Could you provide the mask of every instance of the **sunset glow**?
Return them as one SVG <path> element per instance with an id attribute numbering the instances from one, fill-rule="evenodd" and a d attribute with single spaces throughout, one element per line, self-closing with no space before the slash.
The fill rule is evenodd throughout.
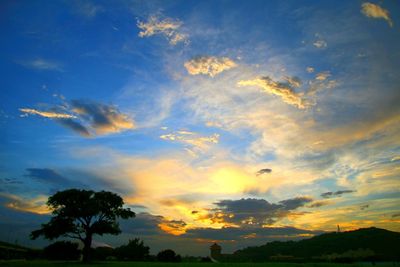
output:
<path id="1" fill-rule="evenodd" d="M 77 188 L 111 191 L 123 196 L 126 206 L 136 212 L 137 218 L 121 223 L 122 237 L 99 237 L 99 242 L 115 245 L 134 237 L 140 237 L 155 250 L 170 247 L 183 254 L 206 254 L 210 242 L 219 241 L 227 252 L 250 245 L 260 245 L 268 241 L 306 238 L 325 231 L 335 231 L 338 224 L 344 230 L 375 226 L 400 232 L 400 5 L 394 0 L 377 2 L 347 1 L 80 1 L 7 1 L 1 5 L 1 30 L 4 38 L 0 44 L 2 77 L 0 96 L 0 240 L 32 244 L 44 241 L 29 241 L 29 232 L 48 219 L 47 198 L 59 190 Z"/>

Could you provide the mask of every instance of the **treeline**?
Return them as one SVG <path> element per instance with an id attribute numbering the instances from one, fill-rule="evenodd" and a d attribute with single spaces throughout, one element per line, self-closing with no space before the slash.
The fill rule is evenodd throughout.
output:
<path id="1" fill-rule="evenodd" d="M 255 262 L 272 261 L 300 262 L 319 261 L 342 262 L 371 261 L 400 261 L 400 233 L 372 227 L 370 228 L 360 229 L 353 231 L 335 233 L 329 233 L 298 241 L 291 241 L 281 242 L 277 241 L 268 243 L 264 245 L 256 247 L 249 247 L 235 252 L 230 258 L 230 260 L 237 261 L 251 261 Z"/>
<path id="2" fill-rule="evenodd" d="M 189 257 L 191 256 L 182 257 L 171 249 L 166 249 L 161 251 L 156 255 L 150 255 L 150 248 L 144 244 L 144 242 L 138 238 L 130 240 L 127 244 L 115 248 L 107 247 L 99 247 L 91 249 L 91 260 L 98 261 L 111 261 L 115 260 L 122 261 L 148 261 L 171 262 L 191 261 L 196 262 L 208 262 L 211 260 L 207 257 Z M 0 260 L 21 259 L 33 260 L 34 259 L 40 259 L 64 261 L 76 261 L 80 260 L 82 256 L 82 252 L 78 244 L 70 241 L 58 241 L 49 245 L 42 249 L 32 249 L 4 242 L 0 242 Z"/>

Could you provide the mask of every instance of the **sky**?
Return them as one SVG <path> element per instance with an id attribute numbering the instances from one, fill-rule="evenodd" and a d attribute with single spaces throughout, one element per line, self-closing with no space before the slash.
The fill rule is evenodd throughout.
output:
<path id="1" fill-rule="evenodd" d="M 0 2 L 0 73 L 0 240 L 38 247 L 48 243 L 44 240 L 29 240 L 29 233 L 51 218 L 46 203 L 48 197 L 60 190 L 75 188 L 112 191 L 122 196 L 127 206 L 137 213 L 136 218 L 121 222 L 122 235 L 95 237 L 95 243 L 118 246 L 135 237 L 141 237 L 154 253 L 170 247 L 182 255 L 207 255 L 209 246 L 214 242 L 221 244 L 224 253 L 274 240 L 299 239 L 338 229 L 347 230 L 373 226 L 400 232 L 400 5 L 396 0 L 372 1 L 238 1 L 130 1 L 126 0 L 106 1 L 21 0 Z"/>

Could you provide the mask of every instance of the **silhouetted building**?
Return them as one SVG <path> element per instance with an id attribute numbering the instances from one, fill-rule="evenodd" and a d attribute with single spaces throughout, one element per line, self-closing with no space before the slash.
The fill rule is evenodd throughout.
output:
<path id="1" fill-rule="evenodd" d="M 216 243 L 214 243 L 214 244 L 210 246 L 210 257 L 215 260 L 217 260 L 221 258 L 221 255 L 222 247 L 220 246 Z"/>

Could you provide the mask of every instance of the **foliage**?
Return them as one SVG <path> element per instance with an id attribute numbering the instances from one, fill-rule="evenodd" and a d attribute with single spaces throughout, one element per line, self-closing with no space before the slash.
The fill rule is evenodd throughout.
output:
<path id="1" fill-rule="evenodd" d="M 120 233 L 120 229 L 117 222 L 117 218 L 127 219 L 136 215 L 129 209 L 123 208 L 123 199 L 115 193 L 104 191 L 96 192 L 89 190 L 70 189 L 56 193 L 48 199 L 47 205 L 52 211 L 53 216 L 49 222 L 42 225 L 41 229 L 31 232 L 31 238 L 35 239 L 41 236 L 51 240 L 61 236 L 78 239 L 82 241 L 84 245 L 83 252 L 83 261 L 90 261 L 90 251 L 93 235 L 113 234 L 115 235 Z"/>
<path id="2" fill-rule="evenodd" d="M 79 260 L 80 256 L 81 256 L 81 252 L 78 248 L 78 244 L 77 243 L 73 243 L 69 241 L 60 241 L 53 243 L 44 248 L 44 257 L 49 260 Z"/>
<path id="3" fill-rule="evenodd" d="M 157 261 L 164 262 L 181 262 L 181 257 L 180 255 L 176 255 L 175 251 L 171 250 L 172 249 L 169 249 L 161 251 L 157 254 Z"/>
<path id="4" fill-rule="evenodd" d="M 102 261 L 112 259 L 114 258 L 115 251 L 113 248 L 109 247 L 98 247 L 92 249 L 91 254 L 92 260 L 97 260 Z"/>
<path id="5" fill-rule="evenodd" d="M 250 247 L 235 252 L 233 256 L 235 260 L 248 261 L 268 261 L 276 259 L 281 262 L 283 257 L 291 261 L 328 260 L 346 262 L 365 260 L 382 260 L 391 261 L 400 259 L 400 233 L 393 232 L 386 230 L 372 227 L 372 228 L 361 229 L 353 231 L 338 233 L 329 233 L 316 236 L 312 238 L 299 241 L 288 241 L 284 242 L 274 241 L 258 247 Z"/>
<path id="6" fill-rule="evenodd" d="M 142 261 L 146 259 L 149 255 L 150 248 L 149 247 L 144 245 L 143 241 L 138 238 L 129 241 L 127 245 L 123 245 L 115 249 L 115 256 L 120 260 Z"/>

